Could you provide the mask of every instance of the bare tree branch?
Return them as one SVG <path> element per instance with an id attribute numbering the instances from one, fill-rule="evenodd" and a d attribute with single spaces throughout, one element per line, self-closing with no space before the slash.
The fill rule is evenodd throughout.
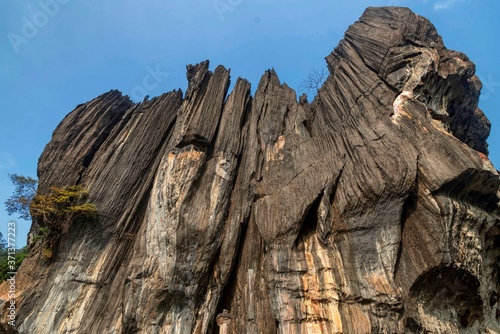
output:
<path id="1" fill-rule="evenodd" d="M 317 93 L 327 77 L 327 70 L 323 67 L 319 68 L 313 67 L 305 79 L 301 82 L 300 87 L 303 91 L 308 93 L 313 94 Z"/>

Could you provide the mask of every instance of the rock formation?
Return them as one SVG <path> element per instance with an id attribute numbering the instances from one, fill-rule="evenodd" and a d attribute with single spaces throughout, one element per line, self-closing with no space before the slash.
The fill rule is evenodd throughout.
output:
<path id="1" fill-rule="evenodd" d="M 330 74 L 311 104 L 301 99 L 270 70 L 265 73 L 252 97 L 248 81 L 239 78 L 229 96 L 230 72 L 220 65 L 211 73 L 208 61 L 187 67 L 188 91 L 173 91 L 136 105 L 116 90 L 76 107 L 58 126 L 39 160 L 39 194 L 51 187 L 81 184 L 90 192 L 87 200 L 99 209 L 98 223 L 74 224 L 60 234 L 56 255 L 49 260 L 41 256 L 37 221 L 30 231 L 30 255 L 19 269 L 17 283 L 19 290 L 17 322 L 18 333 L 218 333 L 217 318 L 227 333 L 490 333 L 500 332 L 500 262 L 499 175 L 489 161 L 486 140 L 491 125 L 478 107 L 481 85 L 472 62 L 462 53 L 446 49 L 432 24 L 404 7 L 368 8 L 359 20 L 349 27 L 342 42 L 326 59 Z M 14 332 L 3 316 L 3 330 Z M 7 287 L 1 286 L 2 300 Z"/>

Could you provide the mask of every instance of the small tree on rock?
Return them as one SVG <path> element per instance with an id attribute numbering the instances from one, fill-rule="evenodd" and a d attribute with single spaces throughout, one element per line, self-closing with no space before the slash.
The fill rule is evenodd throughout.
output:
<path id="1" fill-rule="evenodd" d="M 37 220 L 38 224 L 53 229 L 57 229 L 61 227 L 63 223 L 70 221 L 80 221 L 78 220 L 94 221 L 97 217 L 97 210 L 95 205 L 90 203 L 78 204 L 87 195 L 87 191 L 83 189 L 81 185 L 62 188 L 51 187 L 49 193 L 36 195 L 33 199 L 30 208 L 32 217 Z"/>
<path id="2" fill-rule="evenodd" d="M 326 79 L 328 75 L 327 70 L 323 67 L 321 68 L 313 67 L 305 79 L 301 82 L 300 87 L 304 92 L 311 94 L 316 94 L 319 90 Z"/>
<path id="3" fill-rule="evenodd" d="M 85 223 L 92 222 L 97 220 L 97 209 L 95 205 L 90 203 L 82 203 L 87 195 L 87 191 L 83 189 L 81 185 L 62 188 L 52 187 L 47 194 L 39 194 L 34 197 L 31 203 L 30 209 L 32 218 L 38 223 L 40 233 L 35 240 L 43 240 L 43 244 L 42 255 L 46 258 L 52 258 L 56 250 L 60 234 L 73 223 Z"/>

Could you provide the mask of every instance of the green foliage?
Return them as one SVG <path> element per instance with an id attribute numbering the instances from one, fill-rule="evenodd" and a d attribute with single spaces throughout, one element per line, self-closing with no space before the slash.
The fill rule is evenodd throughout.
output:
<path id="1" fill-rule="evenodd" d="M 35 242 L 41 241 L 41 256 L 47 259 L 52 259 L 57 249 L 58 240 L 61 233 L 64 229 L 69 227 L 71 223 L 78 222 L 92 222 L 97 220 L 97 209 L 95 205 L 90 203 L 84 203 L 87 191 L 83 189 L 81 185 L 65 187 L 63 188 L 51 187 L 48 193 L 44 194 L 36 194 L 37 181 L 28 177 L 13 174 L 9 176 L 16 187 L 14 194 L 5 202 L 9 214 L 17 212 L 23 220 L 31 218 L 39 225 L 38 234 L 35 238 Z M 8 278 L 7 272 L 13 271 L 8 269 L 8 255 L 5 240 L 0 232 L 0 281 Z M 26 247 L 17 251 L 15 256 L 16 264 L 16 270 L 27 255 Z"/>
<path id="2" fill-rule="evenodd" d="M 51 235 L 52 232 L 50 228 L 42 226 L 38 228 L 40 233 L 34 238 L 37 240 L 42 240 L 47 239 L 49 235 Z"/>
<path id="3" fill-rule="evenodd" d="M 60 234 L 67 230 L 72 223 L 85 223 L 92 222 L 97 220 L 97 209 L 95 205 L 90 203 L 83 203 L 88 192 L 80 185 L 61 188 L 51 187 L 47 194 L 39 194 L 34 197 L 31 203 L 30 210 L 33 220 L 38 223 L 38 234 L 35 238 L 36 243 L 41 240 L 41 253 L 42 257 L 49 260 L 54 258 L 57 251 L 57 247 Z"/>
<path id="4" fill-rule="evenodd" d="M 7 242 L 4 238 L 2 233 L 0 231 L 0 252 L 2 252 L 7 249 L 8 244 Z"/>
<path id="5" fill-rule="evenodd" d="M 8 262 L 8 256 L 7 249 L 2 250 L 0 253 L 0 282 L 2 282 L 9 278 L 8 272 L 17 271 L 17 269 L 21 264 L 26 257 L 28 253 L 28 251 L 27 246 L 23 247 L 23 248 L 16 250 L 15 257 L 15 270 L 11 270 L 9 267 Z"/>
<path id="6" fill-rule="evenodd" d="M 31 216 L 36 219 L 40 226 L 48 228 L 46 231 L 39 230 L 43 233 L 48 234 L 59 229 L 64 222 L 73 221 L 95 221 L 97 218 L 97 209 L 95 205 L 90 203 L 78 204 L 87 194 L 87 191 L 83 189 L 81 185 L 62 188 L 51 187 L 48 194 L 40 195 L 36 195 L 33 199 L 31 205 Z"/>
<path id="7" fill-rule="evenodd" d="M 15 187 L 15 190 L 12 196 L 7 199 L 5 203 L 7 211 L 9 215 L 16 213 L 18 214 L 20 219 L 29 220 L 30 218 L 30 204 L 36 193 L 37 185 L 38 181 L 30 177 L 27 177 L 16 174 L 8 174 L 11 180 Z"/>

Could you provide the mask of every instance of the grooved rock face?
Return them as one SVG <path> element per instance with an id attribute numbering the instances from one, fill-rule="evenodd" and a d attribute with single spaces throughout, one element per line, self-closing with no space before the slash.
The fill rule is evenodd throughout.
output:
<path id="1" fill-rule="evenodd" d="M 18 286 L 22 289 L 17 317 L 19 333 L 218 333 L 216 318 L 232 333 L 447 333 L 500 331 L 498 318 L 500 237 L 499 200 L 500 177 L 487 158 L 488 120 L 477 107 L 481 86 L 472 63 L 464 54 L 446 49 L 431 22 L 404 8 L 368 8 L 357 23 L 351 25 L 337 48 L 326 59 L 330 74 L 312 102 L 297 102 L 296 92 L 280 82 L 274 70 L 265 72 L 253 97 L 247 80 L 238 79 L 228 97 L 229 71 L 221 66 L 210 72 L 208 61 L 188 67 L 188 92 L 174 91 L 136 105 L 114 90 L 76 108 L 57 127 L 39 162 L 40 193 L 51 187 L 82 183 L 100 212 L 98 223 L 73 225 L 61 235 L 55 256 L 50 262 L 42 258 L 37 222 L 31 227 L 31 253 L 18 272 Z M 1 285 L 3 300 L 8 287 Z"/>

